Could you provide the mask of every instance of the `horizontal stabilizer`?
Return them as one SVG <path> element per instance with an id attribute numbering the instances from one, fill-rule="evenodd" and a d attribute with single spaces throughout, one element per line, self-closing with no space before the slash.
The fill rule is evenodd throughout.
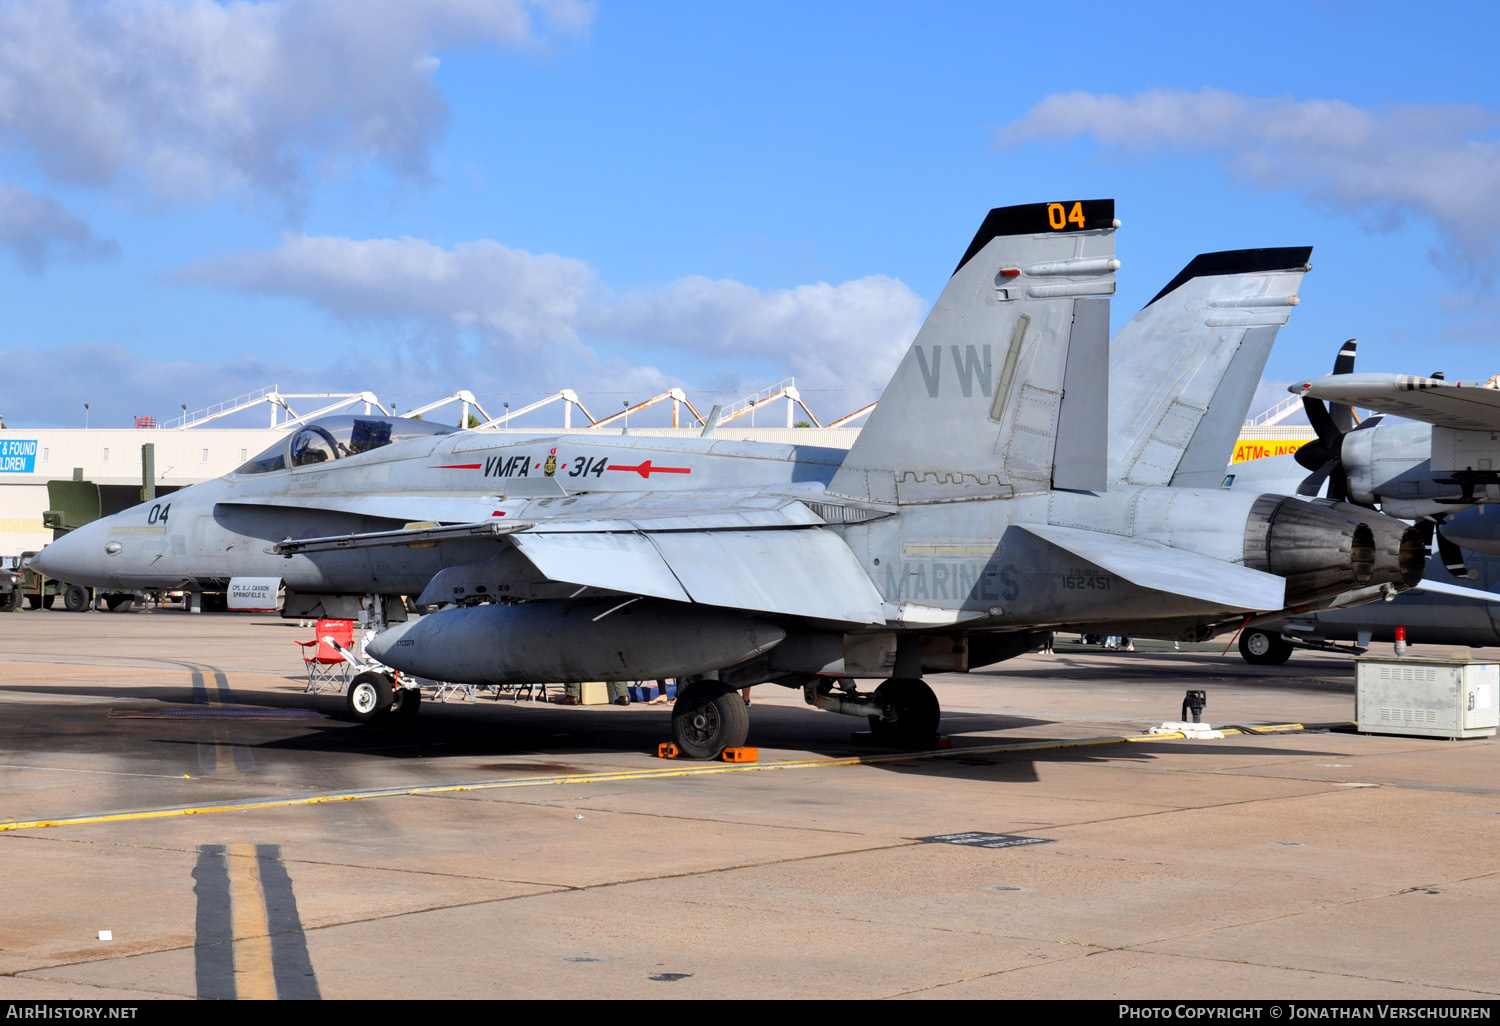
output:
<path id="1" fill-rule="evenodd" d="M 1285 580 L 1280 577 L 1221 560 L 1146 540 L 1052 525 L 1018 524 L 1024 530 L 1142 588 L 1194 599 L 1225 610 L 1264 611 L 1284 608 Z"/>

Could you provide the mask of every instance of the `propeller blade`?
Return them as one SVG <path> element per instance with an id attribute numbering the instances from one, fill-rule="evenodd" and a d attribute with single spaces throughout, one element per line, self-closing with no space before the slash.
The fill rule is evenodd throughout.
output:
<path id="1" fill-rule="evenodd" d="M 1430 517 L 1422 517 L 1414 522 L 1413 526 L 1421 532 L 1424 548 L 1431 550 L 1437 525 L 1435 520 Z"/>
<path id="2" fill-rule="evenodd" d="M 1305 411 L 1318 439 L 1330 443 L 1341 434 L 1323 401 L 1309 396 L 1303 396 L 1302 400 Z"/>
<path id="3" fill-rule="evenodd" d="M 1309 471 L 1318 471 L 1326 464 L 1339 459 L 1343 435 L 1338 430 L 1322 401 L 1305 395 L 1302 399 L 1305 411 L 1317 437 L 1298 449 L 1294 455 L 1296 462 Z"/>
<path id="4" fill-rule="evenodd" d="M 1353 407 L 1340 403 L 1330 403 L 1329 408 L 1330 416 L 1337 430 L 1343 435 L 1354 429 L 1356 423 Z M 1340 350 L 1334 363 L 1333 374 L 1337 375 L 1353 373 L 1357 347 L 1357 339 L 1348 339 Z"/>
<path id="5" fill-rule="evenodd" d="M 1335 466 L 1333 462 L 1329 461 L 1318 468 L 1301 482 L 1296 490 L 1296 494 L 1303 496 L 1316 497 Z"/>
<path id="6" fill-rule="evenodd" d="M 1336 375 L 1353 373 L 1357 347 L 1357 339 L 1349 339 L 1344 343 L 1336 357 L 1332 373 Z"/>
<path id="7" fill-rule="evenodd" d="M 1439 555 L 1448 571 L 1454 578 L 1467 580 L 1476 578 L 1477 574 L 1466 566 L 1461 547 L 1444 536 L 1440 528 L 1435 531 Z"/>
<path id="8" fill-rule="evenodd" d="M 1339 502 L 1349 502 L 1348 480 L 1342 461 L 1338 459 L 1330 475 L 1328 493 L 1329 498 Z"/>

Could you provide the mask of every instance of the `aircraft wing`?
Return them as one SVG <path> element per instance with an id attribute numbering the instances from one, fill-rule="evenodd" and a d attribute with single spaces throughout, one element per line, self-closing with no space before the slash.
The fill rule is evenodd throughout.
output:
<path id="1" fill-rule="evenodd" d="M 1474 588 L 1465 587 L 1424 578 L 1421 582 L 1413 586 L 1414 590 L 1424 591 L 1436 594 L 1485 602 L 1500 602 L 1500 593 Z"/>
<path id="2" fill-rule="evenodd" d="M 1054 525 L 1018 524 L 1020 528 L 1140 587 L 1207 602 L 1224 608 L 1251 611 L 1279 610 L 1285 607 L 1285 579 L 1233 563 L 1139 539 Z"/>
<path id="3" fill-rule="evenodd" d="M 882 599 L 848 546 L 834 533 L 815 527 L 765 530 L 568 531 L 528 532 L 510 536 L 513 544 L 548 580 L 608 590 L 722 607 L 862 624 L 885 624 Z M 442 573 L 427 588 L 434 595 L 445 594 Z"/>
<path id="4" fill-rule="evenodd" d="M 496 514 L 501 501 L 498 497 L 412 494 L 344 494 L 330 495 L 283 493 L 263 496 L 240 496 L 218 502 L 222 506 L 244 506 L 305 511 L 310 509 L 353 514 L 405 522 L 470 523 L 486 520 Z"/>
<path id="5" fill-rule="evenodd" d="M 524 512 L 533 529 L 539 531 L 697 530 L 707 529 L 818 526 L 826 522 L 806 504 L 780 496 L 675 496 L 665 502 L 661 496 L 652 495 L 611 502 L 603 509 L 596 505 L 585 505 L 575 511 L 563 506 L 551 506 L 546 498 Z M 404 523 L 469 524 L 487 521 L 500 514 L 500 500 L 494 497 L 465 497 L 449 495 L 283 495 L 237 498 L 220 504 L 299 510 L 317 509 L 399 521 Z M 884 514 L 868 511 L 861 520 Z"/>
<path id="6" fill-rule="evenodd" d="M 1289 387 L 1291 393 L 1322 399 L 1411 419 L 1442 427 L 1464 430 L 1500 430 L 1500 391 L 1475 384 L 1415 376 L 1384 374 L 1346 374 L 1327 376 Z"/>

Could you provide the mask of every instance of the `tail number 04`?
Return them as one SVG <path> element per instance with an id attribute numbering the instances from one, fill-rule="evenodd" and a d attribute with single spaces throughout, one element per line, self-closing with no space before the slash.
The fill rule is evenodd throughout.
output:
<path id="1" fill-rule="evenodd" d="M 1081 201 L 1077 201 L 1068 210 L 1063 203 L 1050 203 L 1047 207 L 1047 214 L 1049 226 L 1055 230 L 1063 230 L 1071 224 L 1080 229 L 1086 228 L 1086 224 Z"/>
<path id="2" fill-rule="evenodd" d="M 149 524 L 155 524 L 160 523 L 165 525 L 168 521 L 170 503 L 164 504 L 154 504 L 149 511 L 147 519 Z"/>

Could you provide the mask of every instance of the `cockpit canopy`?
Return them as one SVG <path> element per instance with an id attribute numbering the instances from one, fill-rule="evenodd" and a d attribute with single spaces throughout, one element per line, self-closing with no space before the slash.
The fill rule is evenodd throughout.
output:
<path id="1" fill-rule="evenodd" d="M 238 474 L 257 474 L 329 462 L 366 452 L 406 439 L 454 433 L 455 428 L 415 419 L 392 417 L 346 415 L 322 418 L 303 426 L 237 469 Z"/>

